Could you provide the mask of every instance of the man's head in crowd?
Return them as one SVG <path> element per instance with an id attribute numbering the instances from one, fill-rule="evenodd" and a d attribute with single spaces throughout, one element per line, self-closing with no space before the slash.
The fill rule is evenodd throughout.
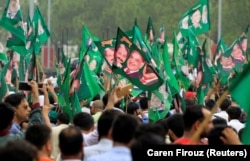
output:
<path id="1" fill-rule="evenodd" d="M 31 109 L 26 99 L 24 94 L 22 93 L 14 93 L 9 95 L 5 98 L 4 102 L 8 103 L 14 107 L 15 107 L 15 111 L 14 120 L 18 123 L 22 122 L 24 120 L 28 120 L 29 118 L 29 116 Z"/>

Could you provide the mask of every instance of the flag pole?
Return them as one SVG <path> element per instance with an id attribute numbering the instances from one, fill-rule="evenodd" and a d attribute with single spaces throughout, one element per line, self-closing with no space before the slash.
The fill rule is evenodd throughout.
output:
<path id="1" fill-rule="evenodd" d="M 205 128 L 205 127 L 211 119 L 213 114 L 216 113 L 216 112 L 221 104 L 222 104 L 223 100 L 227 97 L 228 93 L 229 93 L 228 90 L 224 92 L 221 97 L 217 100 L 215 104 L 211 110 L 211 114 L 202 121 L 200 128 L 198 128 L 198 129 L 191 138 L 190 144 L 191 143 L 195 142 L 195 140 L 198 140 L 200 135 Z"/>

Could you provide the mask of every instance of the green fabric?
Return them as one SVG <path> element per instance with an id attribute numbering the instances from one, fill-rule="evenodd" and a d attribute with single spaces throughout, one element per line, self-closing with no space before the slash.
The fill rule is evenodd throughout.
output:
<path id="1" fill-rule="evenodd" d="M 200 46 L 199 42 L 196 36 L 191 29 L 188 29 L 188 49 L 187 58 L 189 66 L 194 69 L 195 68 L 197 67 L 198 58 L 199 54 L 198 48 L 196 47 Z"/>
<path id="2" fill-rule="evenodd" d="M 8 91 L 8 87 L 5 80 L 5 77 L 1 69 L 0 70 L 0 90 L 1 88 L 0 93 L 0 102 L 1 102 L 5 95 L 6 95 Z"/>
<path id="3" fill-rule="evenodd" d="M 237 78 L 235 78 L 233 82 L 229 87 L 229 91 L 231 94 L 233 101 L 234 101 L 239 104 L 242 109 L 246 112 L 248 117 L 247 116 L 246 126 L 243 132 L 242 140 L 243 144 L 250 144 L 249 136 L 250 134 L 250 116 L 249 118 L 250 112 L 250 102 L 248 97 L 250 96 L 250 91 L 248 88 L 250 80 L 250 64 L 249 64 L 244 68 L 243 72 L 238 75 Z"/>
<path id="4" fill-rule="evenodd" d="M 197 90 L 197 98 L 198 102 L 196 103 L 203 105 L 204 105 L 204 98 L 205 96 L 204 91 L 202 87 L 203 86 L 199 86 Z"/>
<path id="5" fill-rule="evenodd" d="M 171 91 L 171 94 L 174 95 L 177 93 L 179 93 L 180 89 L 180 88 L 176 79 L 173 73 L 170 63 L 168 49 L 167 41 L 165 41 L 163 48 L 162 58 L 164 63 L 163 63 L 164 65 L 166 77 L 166 81 L 168 82 L 168 85 Z"/>
<path id="6" fill-rule="evenodd" d="M 70 116 L 72 116 L 72 114 L 70 106 L 70 93 L 69 95 L 70 90 L 69 85 L 70 87 L 70 61 L 69 59 L 66 67 L 66 69 L 65 76 L 63 80 L 62 86 L 60 88 L 58 95 L 58 102 L 63 111 L 69 115 Z M 72 119 L 71 117 L 70 119 Z"/>
<path id="7" fill-rule="evenodd" d="M 179 23 L 179 29 L 181 33 L 185 36 L 189 35 L 188 34 L 188 30 L 189 28 L 192 29 L 195 35 L 201 34 L 206 32 L 210 30 L 210 15 L 209 0 L 199 0 L 199 2 L 193 6 L 187 11 L 183 14 L 182 18 Z"/>
<path id="8" fill-rule="evenodd" d="M 35 50 L 34 50 L 36 54 L 40 54 L 41 51 L 40 48 L 49 38 L 50 37 L 50 33 L 44 20 L 43 19 L 42 15 L 41 14 L 38 6 L 36 4 L 33 18 L 32 22 L 35 24 L 35 33 L 36 37 L 35 42 Z"/>
<path id="9" fill-rule="evenodd" d="M 165 89 L 165 85 L 162 85 L 159 90 L 154 90 L 151 96 L 151 105 L 149 109 L 148 115 L 151 122 L 156 122 L 161 119 L 165 118 L 170 109 L 172 100 L 172 98 L 171 94 L 168 94 Z M 153 106 L 155 107 L 152 107 Z"/>
<path id="10" fill-rule="evenodd" d="M 0 26 L 1 26 L 9 32 L 8 39 L 6 45 L 9 48 L 17 52 L 22 55 L 26 55 L 27 54 L 26 45 L 26 40 L 24 30 L 21 24 L 23 23 L 23 21 L 22 14 L 20 9 L 20 4 L 16 4 L 19 6 L 19 9 L 15 12 L 17 13 L 11 13 L 14 15 L 10 16 L 9 17 L 8 10 L 10 4 L 10 0 L 8 0 L 3 13 L 2 17 L 0 21 Z"/>
<path id="11" fill-rule="evenodd" d="M 100 39 L 92 34 L 87 27 L 88 26 L 83 26 L 82 29 L 82 41 L 81 48 L 79 56 L 79 60 L 82 60 L 83 56 L 84 56 L 90 68 L 90 69 L 96 73 L 100 73 L 103 61 L 103 57 L 102 57 L 100 52 L 98 49 L 98 48 L 94 42 L 96 41 L 100 41 Z"/>
<path id="12" fill-rule="evenodd" d="M 126 35 L 119 27 L 118 29 L 117 36 L 117 40 L 116 47 L 121 44 L 126 46 L 126 47 L 129 51 L 128 55 L 126 59 L 121 65 L 123 67 L 114 66 L 113 65 L 112 70 L 115 74 L 119 74 L 127 78 L 130 82 L 138 87 L 143 90 L 148 91 L 153 91 L 163 84 L 163 80 L 160 76 L 158 72 L 153 64 L 147 60 L 147 57 L 144 51 L 140 50 Z M 127 66 L 129 63 L 130 60 L 130 64 L 136 64 L 137 66 L 135 70 L 135 72 L 131 73 L 134 75 L 130 75 L 125 72 L 126 69 L 128 69 Z M 149 83 L 149 80 L 144 79 L 148 71 L 150 71 L 150 74 L 154 75 L 154 80 Z M 131 63 L 135 61 L 135 56 L 138 61 L 137 63 Z M 139 62 L 141 66 L 140 65 L 138 70 L 138 64 Z"/>
<path id="13" fill-rule="evenodd" d="M 212 83 L 214 80 L 213 74 L 216 74 L 212 72 L 213 65 L 210 63 L 209 65 L 209 60 L 206 55 L 206 51 L 205 47 L 206 43 L 206 40 L 205 40 L 202 46 L 202 51 L 199 57 L 200 61 L 199 59 L 201 65 L 202 75 L 201 84 L 204 85 L 210 83 Z"/>
<path id="14" fill-rule="evenodd" d="M 145 42 L 150 45 L 151 44 L 154 42 L 155 36 L 155 32 L 152 20 L 151 16 L 150 18 L 149 16 L 148 21 L 145 37 Z"/>
<path id="15" fill-rule="evenodd" d="M 71 103 L 72 107 L 72 114 L 74 118 L 74 115 L 80 112 L 82 112 L 81 107 L 77 94 L 75 90 L 74 91 L 74 92 Z"/>
<path id="16" fill-rule="evenodd" d="M 80 101 L 84 99 L 87 99 L 95 97 L 101 90 L 100 83 L 98 82 L 99 80 L 95 73 L 90 70 L 87 63 L 83 59 L 80 64 L 79 67 L 80 68 L 78 73 L 77 74 L 76 78 L 79 82 L 79 89 L 76 89 L 78 97 Z M 82 92 L 83 91 L 85 92 Z"/>
<path id="17" fill-rule="evenodd" d="M 181 68 L 187 66 L 187 62 L 186 64 L 185 62 L 182 55 L 181 50 L 180 51 L 179 46 L 177 40 L 176 34 L 174 32 L 173 47 L 173 51 L 172 64 L 176 71 L 176 76 L 175 74 L 177 81 L 178 81 L 180 86 L 181 86 L 187 90 L 188 89 L 190 85 L 190 81 L 188 77 L 185 75 L 183 73 Z"/>

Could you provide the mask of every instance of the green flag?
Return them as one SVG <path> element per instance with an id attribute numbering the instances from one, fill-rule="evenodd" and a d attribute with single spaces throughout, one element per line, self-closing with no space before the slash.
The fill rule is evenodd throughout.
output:
<path id="1" fill-rule="evenodd" d="M 59 87 L 58 100 L 58 102 L 63 111 L 66 113 L 70 116 L 70 120 L 72 120 L 72 111 L 70 107 L 70 94 L 69 96 L 70 88 L 70 64 L 71 60 L 69 59 L 66 67 L 65 76 L 63 79 L 63 81 L 61 87 Z"/>
<path id="2" fill-rule="evenodd" d="M 35 30 L 34 32 L 35 25 L 31 20 L 29 15 L 28 14 L 26 21 L 25 29 L 26 39 L 26 44 L 27 54 L 31 54 L 33 52 L 35 41 Z"/>
<path id="3" fill-rule="evenodd" d="M 206 43 L 207 41 L 205 40 L 203 44 L 201 49 L 199 48 L 198 48 L 200 51 L 199 59 L 198 63 L 197 74 L 197 80 L 198 86 L 202 85 L 206 85 L 213 82 L 214 81 L 213 72 L 211 69 L 212 67 L 212 65 L 206 55 L 206 48 L 205 50 Z"/>
<path id="4" fill-rule="evenodd" d="M 134 33 L 133 38 L 133 43 L 136 44 L 136 45 L 138 48 L 146 53 L 146 57 L 148 58 L 145 58 L 149 61 L 153 61 L 151 53 L 151 46 L 149 49 L 148 47 L 144 41 L 142 36 L 141 31 L 139 27 L 140 26 L 134 25 L 133 30 Z"/>
<path id="5" fill-rule="evenodd" d="M 0 69 L 0 90 L 1 88 L 0 93 L 0 102 L 2 102 L 2 100 L 7 93 L 8 93 L 8 89 L 5 79 L 4 75 L 2 71 L 2 69 Z"/>
<path id="6" fill-rule="evenodd" d="M 0 22 L 0 26 L 1 26 L 8 31 L 8 39 L 6 45 L 9 48 L 17 52 L 22 55 L 26 55 L 27 51 L 26 50 L 26 40 L 24 30 L 22 14 L 20 8 L 20 6 L 19 1 L 13 0 L 8 0 L 1 19 Z"/>
<path id="7" fill-rule="evenodd" d="M 219 65 L 219 62 L 218 62 L 221 56 L 221 54 L 225 52 L 227 48 L 227 47 L 222 37 L 223 36 L 221 36 L 219 41 L 217 45 L 217 47 L 213 56 L 213 63 L 215 66 Z"/>
<path id="8" fill-rule="evenodd" d="M 82 112 L 80 103 L 78 97 L 78 96 L 75 90 L 74 91 L 74 92 L 71 103 L 72 107 L 72 112 L 73 116 L 78 113 L 81 112 Z"/>
<path id="9" fill-rule="evenodd" d="M 145 37 L 145 42 L 150 45 L 153 44 L 155 37 L 155 32 L 152 20 L 151 16 L 150 18 L 149 16 L 148 21 Z"/>
<path id="10" fill-rule="evenodd" d="M 41 14 L 38 6 L 36 4 L 33 18 L 32 22 L 35 24 L 35 35 L 36 37 L 35 42 L 34 46 L 35 44 L 35 53 L 38 54 L 40 53 L 40 47 L 49 39 L 50 35 L 50 33 L 44 20 L 43 19 L 42 14 Z"/>
<path id="11" fill-rule="evenodd" d="M 73 89 L 75 89 L 77 93 L 78 97 L 80 101 L 87 99 L 91 99 L 97 95 L 101 90 L 99 83 L 98 84 L 99 79 L 94 72 L 92 72 L 89 68 L 87 63 L 83 59 L 77 69 L 78 72 L 77 73 L 76 77 L 73 81 L 71 87 L 70 94 L 72 95 L 73 93 Z M 82 92 L 83 91 L 85 92 Z"/>
<path id="12" fill-rule="evenodd" d="M 249 64 L 243 69 L 242 73 L 237 76 L 233 82 L 229 87 L 229 91 L 231 94 L 233 101 L 234 101 L 239 104 L 242 109 L 247 113 L 248 117 L 247 116 L 246 126 L 244 130 L 243 129 L 242 143 L 245 144 L 250 144 L 249 136 L 250 132 L 250 116 L 249 118 L 250 110 L 250 102 L 248 97 L 250 96 L 250 90 L 248 90 L 248 86 L 250 81 L 250 64 Z"/>
<path id="13" fill-rule="evenodd" d="M 161 119 L 165 118 L 170 109 L 172 100 L 172 96 L 166 91 L 166 87 L 164 83 L 158 90 L 153 91 L 152 95 L 151 96 L 151 100 L 149 112 L 149 117 L 150 121 L 155 122 Z"/>
<path id="14" fill-rule="evenodd" d="M 57 65 L 57 70 L 56 68 L 57 72 L 57 83 L 59 87 L 61 87 L 65 76 L 66 74 L 66 70 L 68 59 L 65 55 L 63 49 L 63 47 L 60 51 L 60 57 L 57 59 L 59 59 L 59 63 Z"/>
<path id="15" fill-rule="evenodd" d="M 180 88 L 176 79 L 173 73 L 170 62 L 169 57 L 167 41 L 165 41 L 163 48 L 162 58 L 164 63 L 162 64 L 164 64 L 165 72 L 166 81 L 168 82 L 169 87 L 171 91 L 171 94 L 174 95 L 177 93 L 179 93 L 180 89 Z"/>
<path id="16" fill-rule="evenodd" d="M 173 47 L 173 51 L 172 64 L 174 68 L 176 73 L 175 74 L 176 78 L 181 86 L 185 88 L 186 89 L 188 89 L 190 85 L 190 81 L 188 77 L 189 71 L 189 67 L 188 69 L 187 63 L 185 63 L 183 56 L 180 49 L 177 40 L 176 35 L 174 32 Z"/>
<path id="17" fill-rule="evenodd" d="M 197 90 L 197 103 L 203 105 L 204 105 L 204 96 L 205 98 L 204 90 L 202 86 L 199 86 Z"/>
<path id="18" fill-rule="evenodd" d="M 32 53 L 31 55 L 29 67 L 28 67 L 26 75 L 27 79 L 25 80 L 28 81 L 33 80 L 38 81 L 38 74 L 37 67 L 36 58 L 37 60 L 35 53 Z"/>
<path id="19" fill-rule="evenodd" d="M 192 30 L 188 29 L 188 43 L 189 41 L 188 46 L 187 58 L 189 66 L 189 67 L 193 69 L 197 67 L 198 58 L 199 52 L 197 47 L 200 45 L 198 40 L 196 36 L 193 32 Z"/>
<path id="20" fill-rule="evenodd" d="M 246 112 L 249 111 L 250 107 L 250 103 L 248 97 L 250 94 L 250 90 L 247 89 L 248 86 L 250 81 L 250 64 L 248 64 L 242 72 L 235 79 L 229 87 L 229 90 L 231 94 L 233 100 L 235 100 Z"/>
<path id="21" fill-rule="evenodd" d="M 164 44 L 165 40 L 165 29 L 164 24 L 162 24 L 159 31 L 159 38 L 157 40 L 158 43 L 163 44 Z"/>
<path id="22" fill-rule="evenodd" d="M 210 17 L 209 4 L 209 0 L 199 0 L 199 2 L 193 6 L 187 11 L 183 14 L 182 18 L 179 23 L 179 27 L 180 33 L 181 31 L 183 35 L 186 36 L 188 35 L 188 29 L 192 29 L 195 35 L 201 34 L 207 32 L 209 29 L 210 31 Z"/>
<path id="23" fill-rule="evenodd" d="M 228 83 L 228 78 L 230 74 L 233 70 L 234 66 L 233 59 L 230 54 L 229 50 L 228 50 L 226 45 L 222 37 L 221 36 L 217 46 L 216 50 L 213 57 L 213 62 L 216 69 L 218 73 L 218 78 L 219 76 L 220 82 L 223 86 L 224 85 Z"/>
<path id="24" fill-rule="evenodd" d="M 29 60 L 27 60 L 29 56 L 24 56 L 20 55 L 19 68 L 18 67 L 19 71 L 19 81 L 25 81 L 25 76 L 27 68 L 28 68 Z"/>
<path id="25" fill-rule="evenodd" d="M 130 82 L 138 87 L 143 90 L 148 91 L 152 91 L 156 89 L 163 84 L 163 80 L 160 76 L 159 73 L 156 68 L 152 63 L 148 61 L 145 53 L 141 50 L 134 44 L 133 43 L 120 28 L 118 28 L 116 45 L 115 52 L 115 61 L 113 67 L 112 65 L 112 69 L 115 74 L 119 74 L 127 78 Z M 121 55 L 126 55 L 124 59 L 116 59 Z M 121 51 L 122 49 L 122 53 L 118 52 L 119 51 Z"/>
<path id="26" fill-rule="evenodd" d="M 98 49 L 98 48 L 94 42 L 96 41 L 100 41 L 100 39 L 92 34 L 87 27 L 88 26 L 83 26 L 82 31 L 82 41 L 81 48 L 79 56 L 79 60 L 82 60 L 84 54 L 84 56 L 85 60 L 88 64 L 91 70 L 95 72 L 96 73 L 100 73 L 102 64 L 103 63 L 103 59 L 99 50 Z"/>
<path id="27" fill-rule="evenodd" d="M 231 46 L 227 49 L 226 53 L 228 53 L 228 55 L 231 55 L 233 60 L 235 70 L 238 71 L 242 71 L 242 67 L 247 63 L 247 53 L 246 55 L 247 49 L 247 37 L 249 25 L 248 25 L 239 38 L 236 39 Z"/>

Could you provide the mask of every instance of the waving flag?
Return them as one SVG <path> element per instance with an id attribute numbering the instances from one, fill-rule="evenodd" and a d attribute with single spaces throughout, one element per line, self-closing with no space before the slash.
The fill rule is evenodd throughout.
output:
<path id="1" fill-rule="evenodd" d="M 74 115 L 80 112 L 82 112 L 80 103 L 78 97 L 78 96 L 75 90 L 74 89 L 74 93 L 71 101 L 72 111 L 72 119 Z"/>
<path id="2" fill-rule="evenodd" d="M 181 86 L 185 88 L 186 89 L 188 89 L 190 85 L 190 81 L 188 77 L 189 73 L 189 69 L 187 65 L 187 64 L 184 59 L 181 51 L 178 44 L 176 35 L 174 32 L 173 47 L 173 51 L 172 64 L 176 72 L 175 74 L 176 78 Z"/>
<path id="3" fill-rule="evenodd" d="M 247 53 L 246 55 L 247 47 L 247 37 L 249 25 L 248 25 L 239 38 L 235 40 L 231 46 L 230 46 L 226 52 L 230 53 L 233 59 L 233 63 L 235 64 L 235 70 L 239 72 L 239 71 L 243 71 L 242 70 L 243 65 L 247 63 Z"/>
<path id="4" fill-rule="evenodd" d="M 50 33 L 44 20 L 43 19 L 42 14 L 41 14 L 39 9 L 37 5 L 36 5 L 34 13 L 33 20 L 32 20 L 35 25 L 35 33 L 36 37 L 35 42 L 35 53 L 38 54 L 40 53 L 40 47 L 49 39 L 50 35 Z"/>
<path id="5" fill-rule="evenodd" d="M 199 2 L 193 6 L 186 12 L 183 14 L 182 18 L 179 23 L 179 29 L 181 33 L 185 36 L 189 35 L 188 34 L 188 29 L 192 29 L 195 35 L 201 34 L 206 32 L 211 29 L 210 28 L 209 2 L 209 0 L 199 0 Z"/>
<path id="6" fill-rule="evenodd" d="M 169 57 L 167 41 L 166 40 L 164 44 L 162 56 L 164 64 L 165 72 L 166 81 L 168 82 L 168 85 L 171 91 L 171 94 L 174 95 L 177 93 L 179 93 L 180 89 L 180 88 L 176 79 L 173 73 L 171 66 Z"/>
<path id="7" fill-rule="evenodd" d="M 150 16 L 148 19 L 148 23 L 145 36 L 145 42 L 149 45 L 153 44 L 155 37 L 155 32 L 153 24 L 152 19 Z"/>
<path id="8" fill-rule="evenodd" d="M 27 54 L 26 47 L 26 40 L 23 23 L 22 13 L 21 13 L 19 0 L 8 0 L 1 19 L 0 22 L 0 26 L 1 26 L 8 31 L 8 39 L 6 45 L 9 48 L 17 52 L 22 55 L 26 55 Z"/>
<path id="9" fill-rule="evenodd" d="M 196 36 L 193 32 L 192 30 L 188 29 L 188 46 L 187 57 L 188 63 L 190 67 L 191 68 L 193 69 L 197 67 L 198 57 L 199 53 L 198 48 L 200 45 L 198 40 Z"/>
<path id="10" fill-rule="evenodd" d="M 100 84 L 98 83 L 99 79 L 94 72 L 89 69 L 88 65 L 85 61 L 84 58 L 79 65 L 77 69 L 77 73 L 75 79 L 73 79 L 70 90 L 70 95 L 73 95 L 74 90 L 76 90 L 78 97 L 80 101 L 89 99 L 90 100 L 98 94 L 101 90 Z M 82 92 L 83 91 L 85 92 Z"/>
<path id="11" fill-rule="evenodd" d="M 249 100 L 250 90 L 248 90 L 248 88 L 250 80 L 250 64 L 248 64 L 248 65 L 244 67 L 243 71 L 236 77 L 234 81 L 229 87 L 229 91 L 231 94 L 233 101 L 234 101 L 240 105 L 240 106 L 247 114 L 249 116 L 250 112 L 250 102 Z M 242 140 L 243 144 L 250 144 L 249 136 L 250 132 L 250 117 L 249 117 L 247 117 L 246 126 L 244 130 L 243 129 Z"/>
<path id="12" fill-rule="evenodd" d="M 163 80 L 153 65 L 148 61 L 146 56 L 144 52 L 137 47 L 126 35 L 124 32 L 122 32 L 120 28 L 118 28 L 116 45 L 115 52 L 114 67 L 113 65 L 112 69 L 115 74 L 119 74 L 125 77 L 132 83 L 138 87 L 143 90 L 152 91 L 156 89 L 163 84 Z M 122 56 L 122 59 L 118 58 Z M 120 52 L 117 51 L 122 51 Z"/>

